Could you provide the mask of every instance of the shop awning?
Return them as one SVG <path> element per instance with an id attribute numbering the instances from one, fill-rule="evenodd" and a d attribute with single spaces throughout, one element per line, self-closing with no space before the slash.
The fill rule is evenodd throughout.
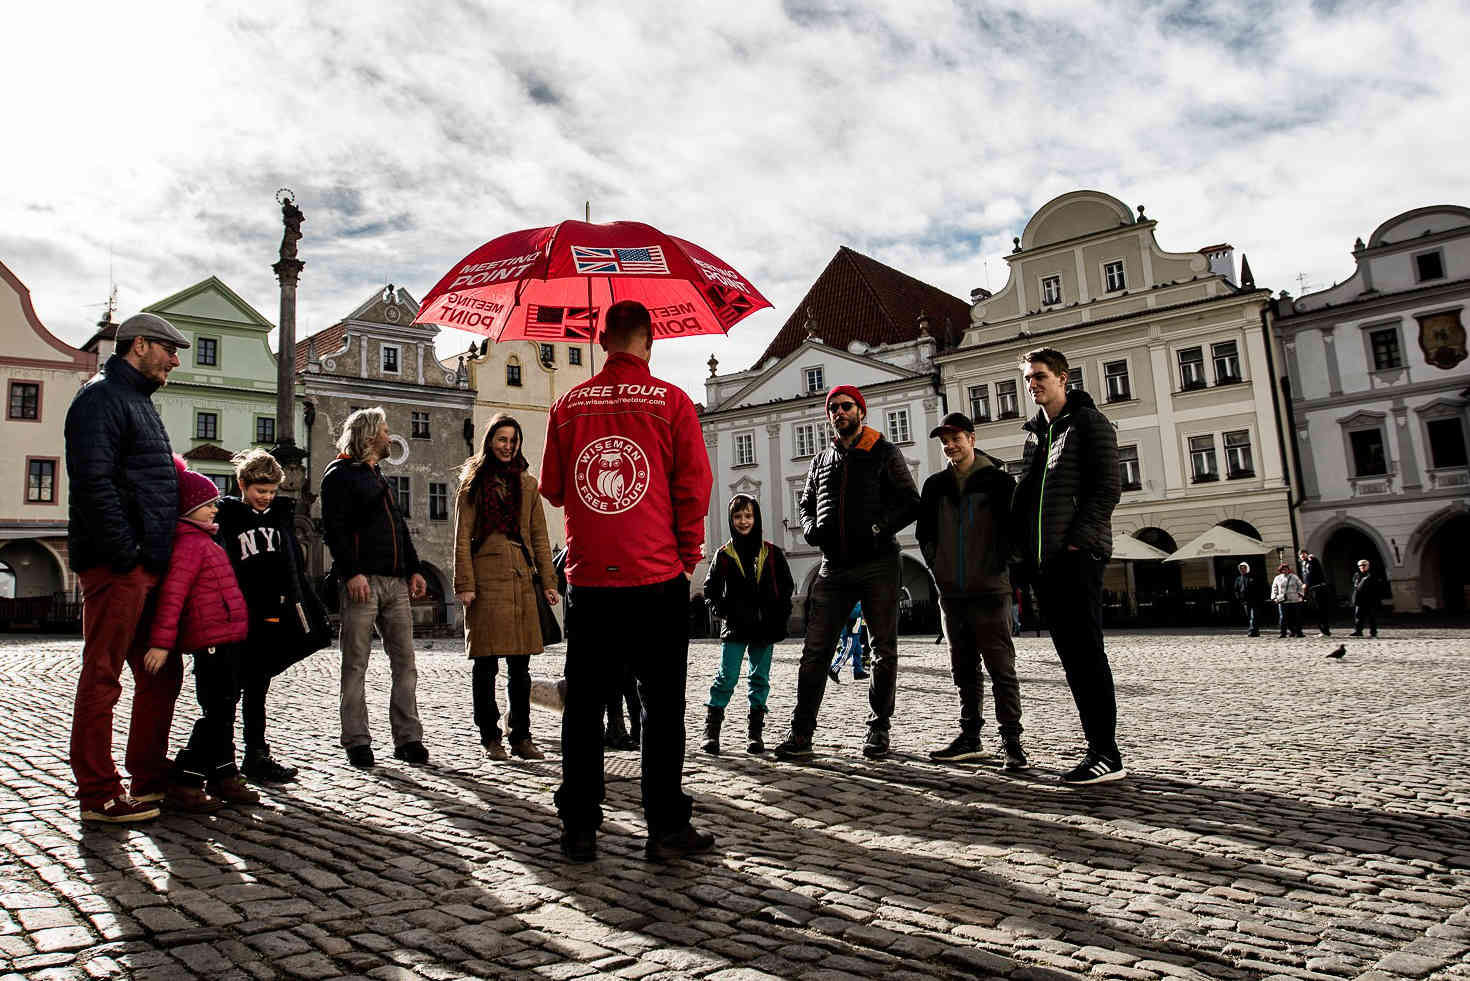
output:
<path id="1" fill-rule="evenodd" d="M 1112 543 L 1112 559 L 1136 561 L 1166 559 L 1170 554 L 1143 541 L 1131 535 L 1116 535 Z"/>
<path id="2" fill-rule="evenodd" d="M 1274 550 L 1262 542 L 1220 525 L 1216 525 L 1178 549 L 1165 561 L 1180 561 L 1211 558 L 1217 556 L 1240 556 L 1259 555 Z"/>

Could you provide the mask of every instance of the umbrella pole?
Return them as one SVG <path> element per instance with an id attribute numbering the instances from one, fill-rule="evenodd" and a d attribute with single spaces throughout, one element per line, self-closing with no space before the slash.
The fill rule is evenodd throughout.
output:
<path id="1" fill-rule="evenodd" d="M 588 353 L 589 379 L 595 372 L 595 343 L 597 331 L 597 324 L 594 319 L 592 285 L 590 275 L 587 279 L 588 301 L 587 305 L 589 326 Z M 584 202 L 584 220 L 590 225 L 590 200 Z"/>

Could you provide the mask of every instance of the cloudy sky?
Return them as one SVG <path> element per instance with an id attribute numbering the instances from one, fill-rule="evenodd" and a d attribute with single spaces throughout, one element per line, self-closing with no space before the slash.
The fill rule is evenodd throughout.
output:
<path id="1" fill-rule="evenodd" d="M 561 0 L 409 3 L 277 2 L 127 5 L 110 3 L 27 3 L 8 10 L 0 79 L 8 98 L 7 148 L 0 156 L 0 258 L 28 285 L 46 326 L 73 344 L 87 338 L 114 279 L 123 316 L 213 273 L 274 321 L 279 297 L 270 269 L 281 234 L 276 188 L 293 187 L 306 216 L 298 332 L 328 327 L 388 280 L 419 296 L 476 244 L 507 231 L 579 217 L 590 199 L 593 220 L 638 219 L 704 245 L 746 274 L 776 304 L 723 337 L 670 341 L 656 350 L 654 368 L 703 399 L 704 360 L 715 352 L 725 370 L 749 367 L 838 247 L 845 244 L 964 298 L 973 286 L 1003 287 L 1011 238 L 1050 197 L 1085 186 L 1146 206 L 1164 249 L 1183 251 L 1226 240 L 1248 255 L 1259 284 L 1276 289 L 1327 285 L 1351 273 L 1350 245 L 1393 213 L 1433 203 L 1470 204 L 1469 9 L 1461 2 L 1095 2 L 977 3 L 930 0 L 592 3 Z M 445 330 L 440 353 L 462 351 L 474 337 Z"/>

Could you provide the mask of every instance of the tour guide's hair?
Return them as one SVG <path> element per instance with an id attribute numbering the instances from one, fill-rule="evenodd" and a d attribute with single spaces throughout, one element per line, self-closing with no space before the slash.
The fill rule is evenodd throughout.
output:
<path id="1" fill-rule="evenodd" d="M 1054 374 L 1059 375 L 1069 372 L 1069 366 L 1066 356 L 1057 349 L 1046 347 L 1029 351 L 1021 355 L 1020 362 L 1023 366 L 1038 363 L 1045 365 Z"/>
<path id="2" fill-rule="evenodd" d="M 230 459 L 235 468 L 235 476 L 240 485 L 247 487 L 259 484 L 280 484 L 285 478 L 284 470 L 275 458 L 265 449 L 257 447 L 247 450 L 238 452 Z"/>
<path id="3" fill-rule="evenodd" d="M 650 345 L 653 339 L 651 316 L 647 308 L 637 301 L 625 300 L 617 303 L 608 309 L 602 337 L 604 347 L 610 350 L 624 350 L 630 346 L 635 334 L 646 331 Z"/>
<path id="4" fill-rule="evenodd" d="M 386 415 L 383 407 L 370 407 L 357 410 L 351 413 L 344 422 L 342 432 L 336 442 L 337 450 L 358 462 L 365 461 L 372 443 L 380 426 L 386 422 Z"/>

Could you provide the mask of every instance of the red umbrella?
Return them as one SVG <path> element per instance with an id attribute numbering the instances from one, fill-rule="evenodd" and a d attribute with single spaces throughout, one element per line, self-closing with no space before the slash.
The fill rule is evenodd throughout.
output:
<path id="1" fill-rule="evenodd" d="M 638 300 L 651 310 L 654 338 L 725 333 L 745 316 L 772 305 L 727 263 L 698 246 L 639 222 L 590 223 L 566 220 L 554 226 L 516 231 L 491 240 L 466 256 L 427 293 L 415 323 L 432 323 L 487 335 L 494 340 L 591 341 L 595 335 L 602 311 L 619 300 Z"/>

